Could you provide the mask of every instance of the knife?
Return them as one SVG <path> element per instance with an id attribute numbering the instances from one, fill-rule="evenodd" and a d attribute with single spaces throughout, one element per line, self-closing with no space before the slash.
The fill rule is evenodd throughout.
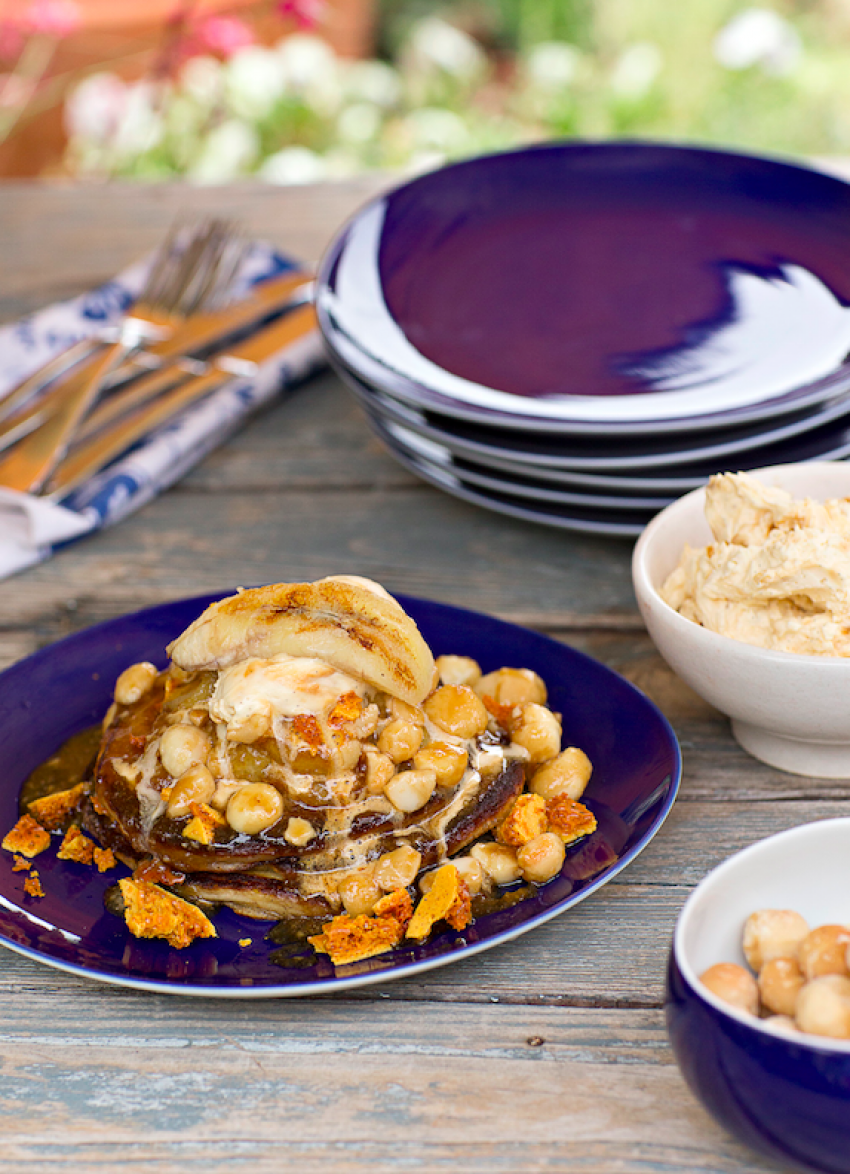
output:
<path id="1" fill-rule="evenodd" d="M 159 397 L 143 406 L 131 416 L 103 429 L 75 447 L 56 468 L 42 494 L 54 499 L 64 496 L 113 460 L 132 444 L 173 417 L 180 411 L 233 379 L 235 365 L 241 366 L 240 374 L 246 374 L 296 340 L 305 336 L 318 326 L 313 304 L 302 304 L 245 340 L 228 349 L 228 355 L 212 362 L 205 373 L 187 378 Z"/>
<path id="2" fill-rule="evenodd" d="M 264 281 L 253 287 L 250 296 L 221 310 L 194 314 L 176 327 L 168 337 L 151 343 L 146 349 L 144 359 L 125 363 L 116 369 L 134 374 L 149 367 L 151 360 L 165 360 L 205 349 L 275 312 L 289 301 L 300 288 L 307 297 L 311 287 L 312 275 L 304 271 L 295 271 Z M 40 419 L 0 462 L 0 485 L 24 491 L 38 491 L 64 456 L 73 438 L 62 425 L 63 404 L 72 402 L 104 360 L 99 354 L 75 369 L 71 376 L 62 380 L 23 415 L 29 417 L 37 413 Z M 162 385 L 155 372 L 147 386 L 158 391 Z M 17 417 L 11 422 L 17 427 L 22 417 Z M 0 433 L 0 449 L 6 447 Z"/>

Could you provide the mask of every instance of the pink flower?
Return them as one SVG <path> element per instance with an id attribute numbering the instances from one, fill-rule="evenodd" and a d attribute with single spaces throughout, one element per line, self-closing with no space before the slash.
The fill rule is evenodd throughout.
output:
<path id="1" fill-rule="evenodd" d="M 278 0 L 277 11 L 282 18 L 290 17 L 294 19 L 300 28 L 313 28 L 318 24 L 324 12 L 325 0 Z"/>
<path id="2" fill-rule="evenodd" d="M 19 56 L 24 44 L 24 39 L 19 29 L 9 21 L 3 21 L 0 25 L 0 60 L 9 61 L 15 61 Z"/>
<path id="3" fill-rule="evenodd" d="M 65 37 L 77 28 L 80 22 L 79 10 L 73 0 L 32 0 L 21 15 L 14 17 L 9 21 L 23 32 L 29 34 L 45 34 L 58 38 Z"/>
<path id="4" fill-rule="evenodd" d="M 232 16 L 212 16 L 207 18 L 198 25 L 195 31 L 206 49 L 228 58 L 244 47 L 253 44 L 255 39 L 252 30 L 244 21 Z"/>

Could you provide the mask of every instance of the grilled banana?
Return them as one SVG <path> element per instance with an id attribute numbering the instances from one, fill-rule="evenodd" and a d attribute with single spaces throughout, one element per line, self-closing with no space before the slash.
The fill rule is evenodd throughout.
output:
<path id="1" fill-rule="evenodd" d="M 212 605 L 167 648 L 176 665 L 190 671 L 223 668 L 250 657 L 269 659 L 280 654 L 315 658 L 413 705 L 421 703 L 431 690 L 434 677 L 434 658 L 412 619 L 388 593 L 368 580 L 342 576 L 310 583 L 280 584 L 246 590 Z"/>

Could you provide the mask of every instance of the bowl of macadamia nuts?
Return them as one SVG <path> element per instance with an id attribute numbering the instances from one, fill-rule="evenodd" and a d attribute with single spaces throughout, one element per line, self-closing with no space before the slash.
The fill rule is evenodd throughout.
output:
<path id="1" fill-rule="evenodd" d="M 829 1174 L 850 1174 L 850 817 L 803 825 L 762 840 L 726 860 L 703 879 L 685 903 L 677 923 L 668 963 L 666 1006 L 667 1027 L 673 1050 L 687 1084 L 710 1112 L 737 1137 L 769 1157 L 794 1168 Z"/>

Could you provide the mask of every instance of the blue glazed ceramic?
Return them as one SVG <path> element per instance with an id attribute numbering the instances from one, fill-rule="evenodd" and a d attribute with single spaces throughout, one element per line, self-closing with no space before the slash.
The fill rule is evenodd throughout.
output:
<path id="1" fill-rule="evenodd" d="M 282 954 L 264 937 L 273 923 L 248 920 L 224 909 L 215 915 L 218 938 L 199 941 L 179 952 L 158 941 L 140 941 L 129 936 L 122 921 L 104 911 L 103 892 L 123 871 L 104 875 L 46 852 L 35 861 L 46 895 L 39 900 L 24 896 L 23 873 L 12 871 L 12 853 L 0 853 L 0 942 L 30 957 L 71 972 L 132 987 L 196 995 L 251 997 L 316 994 L 420 972 L 507 941 L 571 907 L 611 879 L 644 848 L 663 822 L 677 794 L 681 769 L 679 748 L 669 724 L 643 694 L 603 665 L 549 638 L 487 616 L 441 604 L 399 597 L 436 654 L 455 652 L 476 657 L 486 671 L 509 664 L 534 669 L 549 683 L 552 707 L 564 714 L 564 743 L 583 746 L 595 765 L 586 800 L 598 818 L 598 830 L 568 853 L 562 873 L 528 900 L 477 920 L 464 931 L 437 934 L 422 945 L 399 948 L 386 955 L 338 968 L 308 947 L 284 948 Z M 18 796 L 23 779 L 73 733 L 99 722 L 110 702 L 115 678 L 129 664 L 142 659 L 165 665 L 165 648 L 215 597 L 181 600 L 104 623 L 58 642 L 0 674 L 0 829 L 11 828 L 18 816 Z"/>
<path id="2" fill-rule="evenodd" d="M 760 468 L 777 454 L 783 463 L 814 459 L 839 459 L 850 451 L 850 400 L 843 396 L 814 408 L 779 418 L 775 423 L 765 422 L 686 435 L 662 434 L 657 437 L 571 437 L 525 431 L 512 432 L 453 419 L 409 406 L 371 388 L 337 363 L 337 371 L 370 415 L 407 427 L 436 442 L 445 444 L 459 455 L 494 461 L 508 460 L 537 468 L 575 472 L 633 471 L 638 474 L 671 473 L 697 465 L 712 472 L 722 467 Z"/>
<path id="3" fill-rule="evenodd" d="M 761 908 L 796 909 L 812 926 L 847 921 L 847 885 L 850 880 L 850 818 L 808 824 L 759 842 L 718 866 L 694 891 L 680 914 L 668 962 L 666 1004 L 667 1027 L 673 1050 L 687 1084 L 712 1115 L 743 1142 L 786 1167 L 826 1174 L 850 1174 L 850 1043 L 810 1035 L 781 1033 L 723 1004 L 700 984 L 698 975 L 717 961 L 744 963 L 740 942 L 745 917 Z"/>
<path id="4" fill-rule="evenodd" d="M 850 185 L 834 177 L 779 160 L 661 143 L 574 143 L 541 145 L 460 162 L 418 178 L 367 203 L 343 229 L 324 258 L 317 284 L 318 319 L 331 351 L 366 382 L 405 402 L 490 426 L 573 434 L 685 432 L 768 419 L 826 401 L 850 385 Z"/>
<path id="5" fill-rule="evenodd" d="M 725 432 L 697 434 L 693 451 L 655 444 L 646 451 L 640 441 L 600 441 L 559 437 L 539 439 L 526 431 L 515 435 L 497 430 L 437 417 L 373 392 L 348 369 L 337 363 L 337 370 L 363 407 L 371 428 L 405 467 L 431 484 L 467 502 L 522 520 L 576 532 L 635 539 L 655 514 L 682 491 L 698 487 L 720 468 L 758 468 L 774 460 L 790 463 L 822 458 L 841 459 L 850 454 L 850 428 L 847 403 L 825 405 L 822 415 L 831 422 L 797 435 L 806 424 L 788 416 L 785 427 L 769 430 L 767 436 L 790 433 L 792 438 L 764 445 L 758 442 L 758 425 L 748 428 L 758 447 L 730 458 L 718 440 Z M 586 469 L 630 473 L 623 477 L 586 473 Z M 700 436 L 713 442 L 704 449 L 698 447 Z M 700 458 L 697 463 L 678 464 L 686 459 Z"/>
<path id="6" fill-rule="evenodd" d="M 572 501 L 547 499 L 545 495 L 517 492 L 509 477 L 501 477 L 488 486 L 470 479 L 450 465 L 429 457 L 430 442 L 423 443 L 416 434 L 406 434 L 407 430 L 384 426 L 380 419 L 372 418 L 372 428 L 402 465 L 429 483 L 469 503 L 521 520 L 551 526 L 575 533 L 592 533 L 607 537 L 632 539 L 638 536 L 665 501 L 655 508 L 614 501 L 605 505 L 575 496 Z"/>

